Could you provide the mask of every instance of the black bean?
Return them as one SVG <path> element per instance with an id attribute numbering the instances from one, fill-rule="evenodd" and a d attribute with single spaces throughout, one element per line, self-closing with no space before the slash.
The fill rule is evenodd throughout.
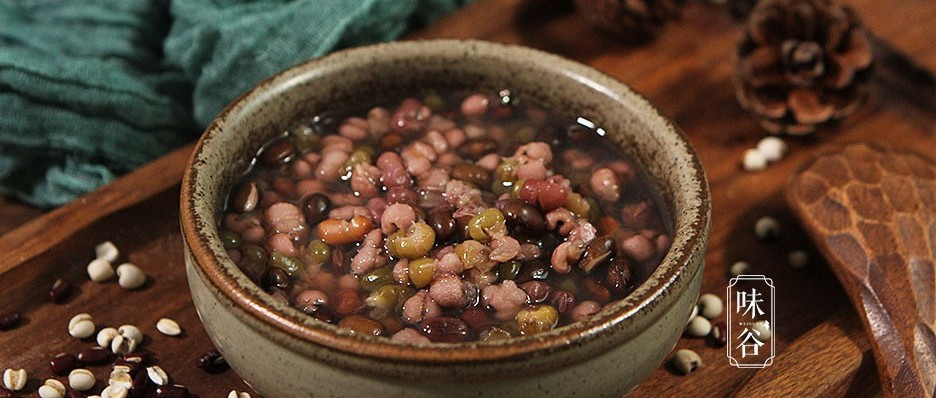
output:
<path id="1" fill-rule="evenodd" d="M 553 290 L 547 300 L 554 307 L 562 314 L 566 314 L 574 308 L 576 301 L 575 295 L 570 292 L 563 290 Z"/>
<path id="2" fill-rule="evenodd" d="M 615 253 L 615 240 L 610 236 L 606 235 L 595 239 L 587 247 L 577 264 L 584 272 L 589 273 L 594 269 L 606 263 Z"/>
<path id="3" fill-rule="evenodd" d="M 236 189 L 230 199 L 229 206 L 238 212 L 244 213 L 254 210 L 260 201 L 260 189 L 257 183 L 250 181 L 242 184 Z"/>
<path id="4" fill-rule="evenodd" d="M 76 390 L 70 390 L 66 393 L 65 398 L 84 398 L 84 395 L 80 392 Z M 0 394 L 0 398 L 4 397 L 3 396 L 1 392 Z"/>
<path id="5" fill-rule="evenodd" d="M 50 369 L 55 374 L 61 376 L 67 375 L 71 371 L 80 367 L 80 364 L 78 358 L 72 354 L 63 353 L 56 356 L 50 361 Z"/>
<path id="6" fill-rule="evenodd" d="M 523 265 L 520 270 L 515 279 L 516 283 L 523 283 L 534 280 L 544 280 L 548 278 L 550 273 L 550 266 L 543 262 L 538 260 L 534 260 Z"/>
<path id="7" fill-rule="evenodd" d="M 526 292 L 529 298 L 529 303 L 532 304 L 544 302 L 549 296 L 551 289 L 550 285 L 548 283 L 536 280 L 522 283 L 519 287 Z"/>
<path id="8" fill-rule="evenodd" d="M 487 190 L 490 186 L 492 177 L 490 171 L 471 163 L 459 163 L 454 166 L 451 172 L 451 178 L 469 182 L 483 190 Z"/>
<path id="9" fill-rule="evenodd" d="M 456 229 L 456 222 L 452 217 L 452 212 L 450 209 L 442 207 L 430 211 L 427 221 L 428 223 L 436 233 L 436 240 L 441 241 L 446 240 L 452 236 Z"/>
<path id="10" fill-rule="evenodd" d="M 82 365 L 87 366 L 91 366 L 102 365 L 111 361 L 113 355 L 110 350 L 100 347 L 93 347 L 84 350 L 78 353 L 77 358 Z"/>
<path id="11" fill-rule="evenodd" d="M 290 160 L 296 151 L 294 143 L 291 140 L 283 138 L 272 142 L 263 148 L 258 158 L 263 164 L 270 166 L 274 166 L 285 163 Z"/>
<path id="12" fill-rule="evenodd" d="M 49 291 L 49 296 L 51 300 L 55 303 L 61 303 L 65 301 L 69 296 L 72 290 L 72 285 L 67 281 L 63 279 L 59 278 L 53 284 Z"/>
<path id="13" fill-rule="evenodd" d="M 314 193 L 304 198 L 302 204 L 302 208 L 308 224 L 316 224 L 324 220 L 328 217 L 328 212 L 331 206 L 331 201 L 326 195 L 319 193 Z"/>
<path id="14" fill-rule="evenodd" d="M 157 386 L 155 390 L 155 396 L 158 398 L 188 398 L 190 395 L 188 389 L 183 386 L 177 385 L 165 385 L 161 386 Z"/>
<path id="15" fill-rule="evenodd" d="M 487 138 L 479 138 L 475 139 L 469 139 L 456 149 L 459 156 L 473 160 L 477 160 L 489 153 L 497 149 L 497 143 L 495 140 Z"/>
<path id="16" fill-rule="evenodd" d="M 227 369 L 229 366 L 219 351 L 213 350 L 202 355 L 197 362 L 198 367 L 209 373 L 218 373 Z"/>
<path id="17" fill-rule="evenodd" d="M 19 312 L 11 311 L 6 313 L 0 314 L 0 330 L 9 330 L 17 326 L 20 322 L 22 318 Z"/>
<path id="18" fill-rule="evenodd" d="M 275 287 L 286 290 L 290 286 L 291 280 L 289 276 L 286 272 L 279 268 L 271 268 L 266 275 L 266 279 L 267 289 L 271 289 Z"/>
<path id="19" fill-rule="evenodd" d="M 465 322 L 458 318 L 442 317 L 437 317 L 425 320 L 420 324 L 420 328 L 423 334 L 427 336 L 432 342 L 443 342 L 454 343 L 468 341 L 471 337 L 471 332 L 469 327 Z"/>
<path id="20" fill-rule="evenodd" d="M 504 215 L 507 226 L 513 231 L 521 235 L 532 236 L 539 236 L 545 232 L 546 223 L 542 214 L 534 207 L 518 199 L 507 199 L 496 202 L 496 206 Z"/>
<path id="21" fill-rule="evenodd" d="M 614 260 L 608 268 L 606 282 L 609 289 L 616 293 L 626 293 L 633 287 L 634 281 L 634 271 L 632 265 L 625 258 L 619 258 Z"/>
<path id="22" fill-rule="evenodd" d="M 300 310 L 309 315 L 321 321 L 325 322 L 332 323 L 336 320 L 335 316 L 331 310 L 327 307 L 323 305 L 305 305 L 300 308 Z"/>
<path id="23" fill-rule="evenodd" d="M 498 267 L 497 272 L 498 278 L 502 280 L 514 280 L 517 276 L 520 271 L 521 267 L 521 263 L 517 261 L 510 261 L 505 263 L 501 263 Z"/>
<path id="24" fill-rule="evenodd" d="M 0 385 L 0 398 L 14 398 L 15 394 L 11 391 L 4 387 L 5 386 Z"/>
<path id="25" fill-rule="evenodd" d="M 727 337 L 726 335 L 727 331 L 725 323 L 722 321 L 718 321 L 713 324 L 712 329 L 710 333 L 707 337 L 707 341 L 710 346 L 717 348 L 724 347 L 727 342 Z"/>

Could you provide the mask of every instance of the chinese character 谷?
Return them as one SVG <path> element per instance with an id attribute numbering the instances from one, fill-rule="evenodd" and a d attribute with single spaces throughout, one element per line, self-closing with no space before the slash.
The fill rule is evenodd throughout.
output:
<path id="1" fill-rule="evenodd" d="M 750 293 L 742 291 L 737 291 L 736 294 L 737 298 L 736 309 L 736 313 L 741 311 L 742 307 L 744 310 L 742 316 L 751 312 L 751 317 L 752 319 L 758 315 L 764 315 L 764 313 L 757 304 L 764 301 L 758 297 L 762 294 L 752 287 Z"/>
<path id="2" fill-rule="evenodd" d="M 742 358 L 746 358 L 748 354 L 748 349 L 753 349 L 751 355 L 755 356 L 759 355 L 759 347 L 765 344 L 753 336 L 756 333 L 759 337 L 760 332 L 756 330 L 745 328 L 738 337 L 738 338 L 742 340 L 740 344 L 735 348 L 740 348 L 742 352 Z M 750 340 L 754 340 L 751 343 Z"/>

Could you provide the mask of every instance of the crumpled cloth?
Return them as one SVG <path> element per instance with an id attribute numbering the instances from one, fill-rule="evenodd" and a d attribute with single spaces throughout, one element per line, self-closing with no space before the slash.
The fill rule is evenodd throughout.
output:
<path id="1" fill-rule="evenodd" d="M 49 207 L 64 204 L 184 143 L 192 141 L 221 109 L 238 95 L 274 73 L 336 49 L 389 40 L 427 24 L 472 0 L 79 0 L 0 0 L 0 195 L 13 196 L 34 206 Z"/>

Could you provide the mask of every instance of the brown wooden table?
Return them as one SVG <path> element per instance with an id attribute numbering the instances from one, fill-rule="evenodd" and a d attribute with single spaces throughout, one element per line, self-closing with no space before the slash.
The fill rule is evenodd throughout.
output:
<path id="1" fill-rule="evenodd" d="M 841 287 L 792 218 L 781 195 L 782 184 L 798 165 L 830 143 L 870 140 L 911 148 L 936 158 L 936 115 L 920 109 L 932 109 L 934 98 L 905 99 L 894 87 L 879 83 L 869 104 L 834 130 L 811 138 L 787 140 L 792 150 L 788 158 L 760 173 L 742 172 L 738 160 L 763 134 L 753 119 L 740 109 L 733 97 L 731 55 L 740 27 L 720 8 L 696 2 L 688 5 L 682 19 L 669 25 L 658 40 L 640 47 L 627 47 L 593 32 L 567 3 L 548 0 L 480 0 L 419 33 L 413 38 L 474 38 L 525 45 L 561 54 L 604 71 L 637 89 L 668 114 L 687 132 L 707 171 L 713 194 L 713 225 L 702 290 L 723 295 L 730 263 L 743 259 L 753 264 L 753 272 L 771 276 L 777 285 L 776 362 L 764 370 L 740 370 L 729 366 L 722 349 L 707 348 L 701 340 L 682 339 L 677 346 L 695 349 L 707 365 L 692 376 L 680 376 L 662 366 L 633 395 L 637 396 L 873 396 L 881 393 L 867 338 Z M 34 391 L 49 374 L 47 360 L 60 351 L 76 352 L 94 343 L 76 341 L 65 334 L 68 318 L 78 312 L 91 312 L 99 325 L 139 324 L 149 337 L 146 346 L 175 380 L 205 397 L 223 394 L 233 388 L 246 388 L 233 371 L 211 376 L 194 367 L 197 356 L 212 348 L 195 314 L 184 279 L 177 209 L 178 184 L 191 148 L 190 144 L 73 203 L 46 214 L 13 201 L 0 199 L 0 312 L 17 309 L 28 319 L 20 328 L 0 333 L 0 367 L 24 367 L 31 373 L 29 391 Z M 936 28 L 936 2 L 925 0 L 886 2 L 871 0 L 842 0 L 855 8 L 871 31 L 929 70 L 936 70 Z M 94 244 L 111 239 L 152 277 L 143 290 L 126 292 L 112 283 L 95 285 L 86 278 L 83 268 L 92 257 Z M 753 221 L 766 214 L 779 219 L 785 233 L 777 243 L 762 243 L 753 238 Z M 46 288 L 59 276 L 72 281 L 78 289 L 66 304 L 54 305 L 46 298 Z M 154 322 L 164 315 L 177 319 L 187 331 L 178 339 L 156 334 Z M 814 253 L 810 267 L 795 271 L 785 264 L 787 252 L 802 248 Z M 109 369 L 97 368 L 95 372 L 101 380 Z"/>

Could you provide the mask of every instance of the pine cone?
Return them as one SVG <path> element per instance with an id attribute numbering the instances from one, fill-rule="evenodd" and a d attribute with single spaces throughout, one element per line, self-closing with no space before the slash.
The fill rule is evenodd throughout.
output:
<path id="1" fill-rule="evenodd" d="M 761 0 L 753 10 L 737 49 L 737 64 L 736 93 L 740 104 L 760 118 L 762 126 L 770 132 L 800 135 L 812 133 L 817 125 L 841 119 L 857 110 L 867 97 L 872 55 L 868 35 L 851 10 L 827 0 Z"/>
<path id="2" fill-rule="evenodd" d="M 633 43 L 648 41 L 656 36 L 665 24 L 670 20 L 678 18 L 685 0 L 575 0 L 577 11 L 592 25 L 625 41 Z"/>

